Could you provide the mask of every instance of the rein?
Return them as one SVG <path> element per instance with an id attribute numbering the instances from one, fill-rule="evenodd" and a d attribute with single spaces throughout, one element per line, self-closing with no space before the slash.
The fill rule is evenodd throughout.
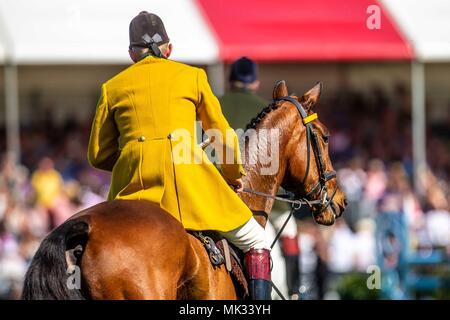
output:
<path id="1" fill-rule="evenodd" d="M 312 205 L 321 204 L 323 200 L 314 200 L 310 201 L 304 198 L 302 199 L 291 199 L 281 196 L 276 196 L 266 193 L 261 192 L 246 188 L 245 189 L 244 187 L 243 192 L 250 193 L 259 196 L 276 200 L 284 202 L 291 203 L 293 208 L 293 209 L 298 210 L 305 204 L 309 206 L 311 209 Z"/>

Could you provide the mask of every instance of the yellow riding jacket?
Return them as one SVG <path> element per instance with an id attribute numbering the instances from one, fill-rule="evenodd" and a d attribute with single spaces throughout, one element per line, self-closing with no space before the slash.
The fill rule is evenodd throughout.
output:
<path id="1" fill-rule="evenodd" d="M 102 85 L 102 92 L 97 107 L 92 126 L 88 150 L 88 159 L 91 165 L 102 170 L 112 171 L 109 199 L 126 199 L 147 200 L 157 204 L 181 222 L 186 229 L 228 231 L 237 228 L 249 220 L 252 214 L 250 210 L 225 181 L 239 178 L 245 173 L 240 162 L 240 156 L 237 138 L 233 130 L 230 136 L 230 127 L 222 113 L 220 104 L 210 89 L 205 72 L 201 69 L 165 59 L 149 56 L 123 71 Z M 196 143 L 195 120 L 200 120 L 204 130 L 215 128 L 221 133 L 223 138 L 214 140 L 223 153 L 232 151 L 232 161 L 221 166 L 222 175 L 210 161 L 205 153 Z"/>

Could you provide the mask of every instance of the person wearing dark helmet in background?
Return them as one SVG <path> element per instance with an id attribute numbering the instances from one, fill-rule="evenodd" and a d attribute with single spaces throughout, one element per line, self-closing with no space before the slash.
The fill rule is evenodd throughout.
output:
<path id="1" fill-rule="evenodd" d="M 221 97 L 219 99 L 224 114 L 232 128 L 245 130 L 247 125 L 253 117 L 255 117 L 261 110 L 263 108 L 269 103 L 255 94 L 259 88 L 260 82 L 258 79 L 258 72 L 257 63 L 246 57 L 241 57 L 231 64 L 230 69 L 229 82 L 230 90 Z"/>

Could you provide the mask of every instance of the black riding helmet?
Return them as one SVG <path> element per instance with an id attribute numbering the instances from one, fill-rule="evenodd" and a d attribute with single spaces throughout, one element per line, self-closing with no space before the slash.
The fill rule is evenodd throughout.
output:
<path id="1" fill-rule="evenodd" d="M 149 13 L 147 11 L 143 11 L 131 20 L 129 27 L 129 37 L 130 41 L 129 48 L 136 47 L 149 48 L 152 54 L 158 57 L 164 57 L 158 47 L 163 44 L 167 43 L 170 41 L 161 18 L 155 14 Z"/>

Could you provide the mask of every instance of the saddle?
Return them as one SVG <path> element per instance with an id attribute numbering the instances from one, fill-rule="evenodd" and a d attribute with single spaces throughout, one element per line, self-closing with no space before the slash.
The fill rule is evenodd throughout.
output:
<path id="1" fill-rule="evenodd" d="M 248 283 L 243 269 L 244 253 L 239 249 L 230 243 L 216 232 L 212 231 L 201 232 L 189 232 L 202 242 L 207 252 L 211 262 L 214 268 L 224 265 L 226 269 L 230 274 L 237 291 L 238 297 L 245 299 L 249 297 Z"/>

